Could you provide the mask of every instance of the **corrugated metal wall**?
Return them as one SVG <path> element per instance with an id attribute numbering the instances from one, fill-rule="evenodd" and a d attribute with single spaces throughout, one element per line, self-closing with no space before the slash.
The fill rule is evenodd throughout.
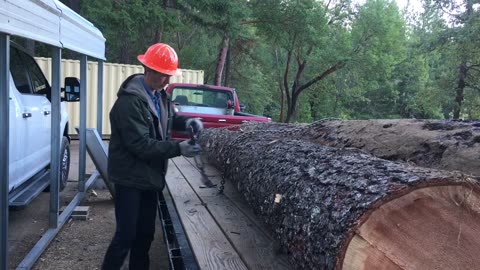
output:
<path id="1" fill-rule="evenodd" d="M 116 94 L 121 83 L 129 76 L 136 73 L 143 73 L 143 67 L 140 65 L 132 65 L 109 63 L 104 63 L 103 100 L 103 108 L 102 117 L 103 121 L 102 132 L 105 136 L 111 133 L 108 114 L 116 99 Z M 87 128 L 96 128 L 97 106 L 97 97 L 98 63 L 89 61 L 87 68 Z M 182 76 L 172 76 L 170 82 L 203 84 L 204 78 L 204 72 L 200 70 L 188 70 L 182 69 Z M 62 79 L 66 77 L 80 77 L 80 61 L 76 60 L 64 60 L 62 62 Z M 70 119 L 69 134 L 76 134 L 74 127 L 79 125 L 79 116 L 80 114 L 79 103 L 66 103 Z M 49 81 L 51 81 L 51 59 L 47 58 L 35 57 L 37 62 Z"/>

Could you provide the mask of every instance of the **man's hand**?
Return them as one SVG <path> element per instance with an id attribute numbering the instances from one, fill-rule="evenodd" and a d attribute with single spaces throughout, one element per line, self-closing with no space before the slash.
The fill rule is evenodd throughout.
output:
<path id="1" fill-rule="evenodd" d="M 191 143 L 187 140 L 179 143 L 180 150 L 182 155 L 186 157 L 193 157 L 197 155 L 201 152 L 201 148 L 200 145 L 196 144 L 189 144 Z"/>
<path id="2" fill-rule="evenodd" d="M 198 134 L 203 128 L 203 124 L 199 119 L 195 118 L 191 118 L 186 121 L 186 130 L 189 130 L 191 126 L 192 129 L 193 127 L 193 130 L 194 134 Z"/>

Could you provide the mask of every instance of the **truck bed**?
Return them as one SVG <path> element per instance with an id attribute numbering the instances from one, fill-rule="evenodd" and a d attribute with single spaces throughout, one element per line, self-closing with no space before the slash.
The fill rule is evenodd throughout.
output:
<path id="1" fill-rule="evenodd" d="M 166 179 L 167 183 L 166 191 L 172 199 L 189 245 L 199 269 L 271 269 L 280 270 L 293 268 L 287 261 L 286 255 L 278 253 L 277 246 L 268 230 L 254 214 L 241 196 L 229 182 L 226 183 L 224 193 L 219 196 L 217 188 L 202 188 L 201 175 L 195 164 L 194 160 L 178 156 L 170 161 Z M 220 186 L 221 177 L 220 173 L 206 163 L 205 170 L 211 181 Z"/>

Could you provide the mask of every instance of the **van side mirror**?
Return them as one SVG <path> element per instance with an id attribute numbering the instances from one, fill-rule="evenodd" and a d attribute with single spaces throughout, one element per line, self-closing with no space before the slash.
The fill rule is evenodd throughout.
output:
<path id="1" fill-rule="evenodd" d="M 80 101 L 80 82 L 78 78 L 72 77 L 66 77 L 64 82 L 65 88 L 64 86 L 65 96 L 65 101 L 70 102 L 75 102 Z"/>

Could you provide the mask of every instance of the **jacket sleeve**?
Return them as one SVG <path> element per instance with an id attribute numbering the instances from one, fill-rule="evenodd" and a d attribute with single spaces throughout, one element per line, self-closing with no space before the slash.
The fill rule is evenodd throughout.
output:
<path id="1" fill-rule="evenodd" d="M 140 159 L 148 161 L 154 159 L 166 159 L 175 157 L 181 155 L 178 142 L 168 141 L 161 141 L 151 138 L 150 139 L 151 114 L 144 112 L 142 101 L 138 98 L 131 96 L 123 96 L 118 99 L 115 110 L 113 110 L 110 117 L 113 121 L 126 148 L 132 153 Z"/>

